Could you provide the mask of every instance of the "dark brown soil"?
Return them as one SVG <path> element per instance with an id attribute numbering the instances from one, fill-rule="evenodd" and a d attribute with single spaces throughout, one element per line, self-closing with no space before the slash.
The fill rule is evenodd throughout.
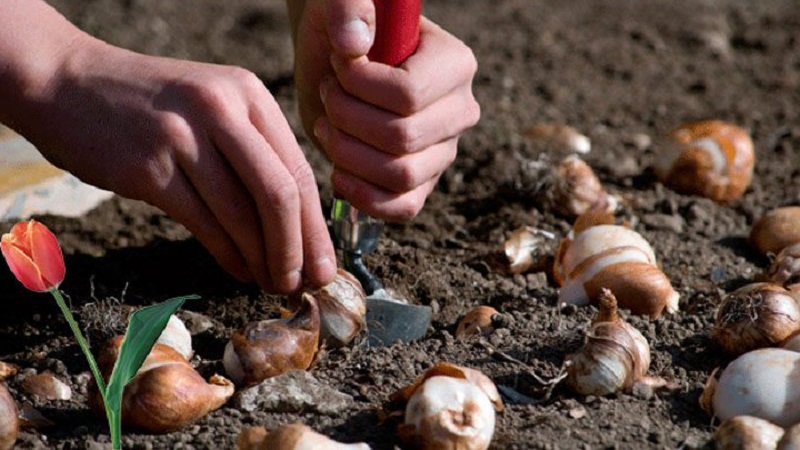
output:
<path id="1" fill-rule="evenodd" d="M 389 394 L 440 360 L 478 368 L 499 384 L 536 398 L 544 393 L 524 367 L 493 359 L 479 342 L 452 339 L 455 321 L 471 306 L 488 303 L 511 318 L 486 339 L 492 346 L 528 363 L 530 370 L 545 378 L 555 376 L 567 354 L 577 349 L 594 308 L 557 308 L 557 288 L 542 272 L 510 276 L 497 269 L 502 243 L 513 229 L 526 224 L 555 233 L 559 239 L 569 231 L 571 221 L 557 216 L 518 184 L 522 161 L 559 157 L 527 141 L 525 131 L 541 121 L 572 124 L 592 139 L 593 150 L 586 158 L 609 190 L 633 200 L 623 213 L 652 244 L 664 270 L 681 296 L 680 313 L 655 320 L 629 318 L 648 338 L 654 352 L 650 373 L 676 382 L 679 389 L 652 394 L 581 397 L 559 385 L 546 403 L 523 405 L 508 399 L 506 410 L 499 414 L 493 449 L 655 448 L 700 448 L 708 442 L 715 428 L 696 402 L 710 371 L 728 361 L 708 335 L 719 295 L 749 281 L 769 263 L 745 241 L 753 221 L 770 208 L 800 203 L 800 3 L 793 0 L 758 2 L 712 0 L 691 2 L 618 0 L 501 0 L 495 1 L 427 0 L 424 12 L 470 44 L 481 66 L 474 87 L 482 107 L 482 121 L 463 138 L 459 157 L 415 222 L 389 226 L 369 264 L 386 284 L 435 309 L 435 322 L 425 340 L 387 348 L 328 351 L 311 373 L 326 385 L 355 397 L 350 408 L 338 414 L 244 412 L 228 405 L 179 432 L 161 436 L 125 433 L 128 448 L 231 448 L 238 432 L 246 425 L 274 426 L 300 420 L 328 435 L 346 441 L 363 440 L 380 450 L 397 446 L 393 419 L 382 423 L 378 410 Z M 214 318 L 216 326 L 195 336 L 198 368 L 204 375 L 221 370 L 222 350 L 231 331 L 249 321 L 272 316 L 283 300 L 230 280 L 184 229 L 154 208 L 116 197 L 80 219 L 40 217 L 58 235 L 67 256 L 68 275 L 63 287 L 97 347 L 110 320 L 103 318 L 119 302 L 136 307 L 190 292 L 203 296 L 184 308 Z M 80 26 L 108 41 L 143 52 L 245 66 L 257 73 L 278 97 L 301 135 L 292 100 L 291 53 L 283 4 L 280 0 L 191 1 L 123 0 L 53 0 L 54 4 Z M 87 366 L 55 304 L 47 296 L 28 293 L 6 271 L 0 270 L 1 300 L 6 309 L 0 316 L 0 359 L 31 369 L 54 371 L 72 384 L 77 393 L 71 402 L 47 402 L 29 398 L 20 390 L 18 376 L 9 385 L 18 402 L 32 401 L 56 426 L 22 433 L 17 447 L 81 449 L 108 441 L 106 423 L 91 416 L 85 404 Z M 657 182 L 650 168 L 661 135 L 682 122 L 708 118 L 725 119 L 749 129 L 757 147 L 755 178 L 743 198 L 728 207 L 670 191 Z M 301 136 L 319 176 L 323 199 L 331 199 L 326 164 Z"/>

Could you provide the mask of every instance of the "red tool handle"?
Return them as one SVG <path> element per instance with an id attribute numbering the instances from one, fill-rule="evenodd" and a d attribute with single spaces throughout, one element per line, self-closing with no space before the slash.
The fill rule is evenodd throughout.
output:
<path id="1" fill-rule="evenodd" d="M 419 29 L 422 0 L 373 0 L 376 10 L 376 35 L 373 45 L 368 54 L 369 59 L 393 66 L 397 66 L 407 59 L 416 50 L 419 40 Z"/>

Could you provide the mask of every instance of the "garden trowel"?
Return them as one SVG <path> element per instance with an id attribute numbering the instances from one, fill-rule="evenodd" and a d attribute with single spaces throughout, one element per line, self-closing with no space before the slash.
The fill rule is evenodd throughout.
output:
<path id="1" fill-rule="evenodd" d="M 344 267 L 360 281 L 367 295 L 367 314 L 368 344 L 372 346 L 390 345 L 396 341 L 408 342 L 424 337 L 431 322 L 432 310 L 429 306 L 414 305 L 389 293 L 364 264 L 362 256 L 376 250 L 382 226 L 382 222 L 360 211 L 341 198 L 334 198 L 331 213 L 334 242 L 343 251 Z M 419 38 L 419 19 L 421 11 L 421 0 L 374 0 L 376 11 L 376 34 L 374 43 L 368 55 L 369 59 L 391 65 L 399 65 L 416 50 Z"/>

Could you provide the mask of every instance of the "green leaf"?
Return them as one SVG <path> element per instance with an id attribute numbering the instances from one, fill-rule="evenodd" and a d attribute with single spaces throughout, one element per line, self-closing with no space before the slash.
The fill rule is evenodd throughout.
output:
<path id="1" fill-rule="evenodd" d="M 119 419 L 123 392 L 126 385 L 136 374 L 167 324 L 171 315 L 187 300 L 200 298 L 196 295 L 185 296 L 173 298 L 158 304 L 145 307 L 138 310 L 131 315 L 126 333 L 121 346 L 119 356 L 115 364 L 106 389 L 106 400 L 109 406 L 114 412 L 117 419 Z"/>

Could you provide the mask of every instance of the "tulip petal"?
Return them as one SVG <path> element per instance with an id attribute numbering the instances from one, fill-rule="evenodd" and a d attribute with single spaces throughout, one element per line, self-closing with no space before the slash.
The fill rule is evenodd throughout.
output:
<path id="1" fill-rule="evenodd" d="M 45 292 L 49 290 L 44 284 L 40 275 L 39 270 L 28 255 L 17 246 L 16 246 L 12 235 L 4 235 L 0 244 L 0 248 L 5 259 L 11 271 L 20 282 L 28 289 L 37 292 Z"/>
<path id="2" fill-rule="evenodd" d="M 62 282 L 65 276 L 65 266 L 61 249 L 56 237 L 46 226 L 38 222 L 31 220 L 28 230 L 30 242 L 30 252 L 33 262 L 38 266 L 40 274 L 45 284 L 50 288 L 55 288 Z"/>

